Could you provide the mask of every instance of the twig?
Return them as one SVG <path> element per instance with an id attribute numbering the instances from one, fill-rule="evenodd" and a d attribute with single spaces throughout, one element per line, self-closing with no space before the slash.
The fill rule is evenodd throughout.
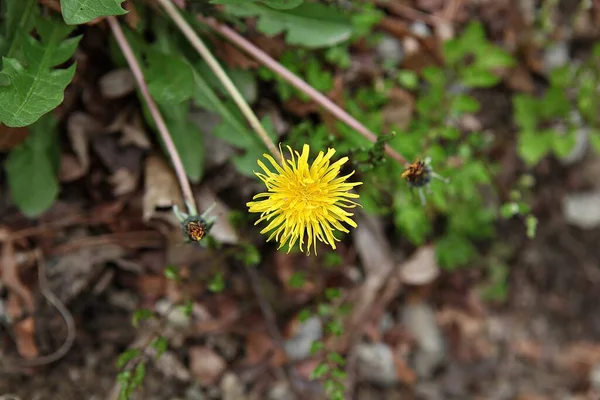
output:
<path id="1" fill-rule="evenodd" d="M 197 18 L 201 21 L 252 56 L 258 61 L 280 76 L 296 88 L 311 98 L 338 119 L 359 133 L 374 144 L 377 140 L 377 135 L 370 130 L 327 97 L 315 89 L 306 82 L 297 76 L 252 43 L 227 26 L 219 23 L 213 18 L 207 18 L 198 14 Z M 386 144 L 385 151 L 388 155 L 402 165 L 406 164 L 406 158 L 401 155 Z M 163 2 L 168 0 L 158 0 Z"/>
<path id="2" fill-rule="evenodd" d="M 40 291 L 49 303 L 55 307 L 64 320 L 67 330 L 67 335 L 62 345 L 54 352 L 50 354 L 26 360 L 15 360 L 14 363 L 17 367 L 32 367 L 50 364 L 65 356 L 72 346 L 76 336 L 76 328 L 74 319 L 72 315 L 63 303 L 52 292 L 49 288 L 46 275 L 45 264 L 42 253 L 40 249 L 36 249 L 35 251 L 38 262 L 38 283 Z M 10 360 L 2 360 L 6 363 Z"/>
<path id="3" fill-rule="evenodd" d="M 192 28 L 179 13 L 170 0 L 157 0 L 165 11 L 205 61 L 221 82 L 249 123 L 259 136 L 272 154 L 278 158 L 279 154 L 277 148 L 250 107 L 226 73 L 204 43 Z"/>
<path id="4" fill-rule="evenodd" d="M 193 193 L 180 157 L 171 137 L 170 133 L 162 116 L 156 104 L 150 94 L 141 68 L 116 18 L 110 15 L 107 20 L 118 44 L 125 57 L 134 76 L 141 93 L 157 126 L 158 130 L 170 157 L 186 203 L 192 206 L 197 210 L 196 202 Z"/>

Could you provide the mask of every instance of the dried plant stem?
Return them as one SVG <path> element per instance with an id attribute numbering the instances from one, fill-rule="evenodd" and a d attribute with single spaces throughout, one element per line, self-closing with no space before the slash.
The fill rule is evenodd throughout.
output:
<path id="1" fill-rule="evenodd" d="M 259 136 L 272 154 L 278 158 L 279 154 L 277 148 L 244 98 L 202 40 L 180 14 L 170 0 L 157 0 L 165 11 L 202 57 L 221 82 L 249 123 Z"/>
<path id="2" fill-rule="evenodd" d="M 192 206 L 197 210 L 196 202 L 192 190 L 179 154 L 175 146 L 165 122 L 156 104 L 150 94 L 141 68 L 116 18 L 109 15 L 107 20 L 118 44 L 125 57 L 134 76 L 141 93 L 157 126 L 159 133 L 164 143 L 175 170 L 176 175 L 186 203 Z"/>
<path id="3" fill-rule="evenodd" d="M 371 142 L 375 143 L 378 136 L 327 97 L 315 89 L 306 82 L 294 74 L 259 48 L 232 29 L 225 25 L 219 23 L 213 18 L 208 18 L 201 16 L 197 16 L 198 19 L 220 34 L 234 44 L 252 56 L 258 61 L 280 76 L 296 88 L 311 98 L 338 119 L 359 133 Z M 401 155 L 389 146 L 385 144 L 385 153 L 402 165 L 406 164 L 406 159 Z M 159 0 L 162 2 L 168 0 Z"/>

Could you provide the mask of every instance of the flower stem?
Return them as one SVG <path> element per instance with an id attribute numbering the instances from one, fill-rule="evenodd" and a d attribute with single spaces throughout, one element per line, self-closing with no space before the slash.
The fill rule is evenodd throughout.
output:
<path id="1" fill-rule="evenodd" d="M 196 209 L 196 202 L 188 179 L 180 157 L 172 139 L 169 131 L 156 103 L 155 103 L 150 94 L 141 68 L 116 18 L 110 15 L 107 19 L 113 34 L 130 67 L 142 95 L 148 106 L 150 112 L 155 122 L 160 135 L 166 147 L 168 153 L 170 157 L 186 203 L 191 205 Z"/>
<path id="2" fill-rule="evenodd" d="M 246 52 L 252 56 L 258 61 L 280 76 L 296 88 L 311 98 L 338 119 L 359 133 L 374 144 L 377 140 L 377 135 L 366 127 L 327 97 L 315 89 L 302 79 L 293 73 L 245 38 L 232 29 L 225 25 L 219 23 L 213 18 L 207 18 L 197 14 L 198 19 Z M 385 148 L 385 153 L 402 165 L 406 164 L 406 159 L 388 145 L 386 143 Z"/>
<path id="3" fill-rule="evenodd" d="M 221 82 L 249 123 L 259 136 L 273 155 L 277 158 L 279 157 L 279 152 L 277 148 L 250 107 L 226 73 L 201 39 L 187 22 L 180 14 L 170 0 L 157 0 L 165 11 L 205 61 Z"/>

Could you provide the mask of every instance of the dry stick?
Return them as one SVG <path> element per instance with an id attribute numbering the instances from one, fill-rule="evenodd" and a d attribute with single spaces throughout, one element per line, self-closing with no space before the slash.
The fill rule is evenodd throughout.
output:
<path id="1" fill-rule="evenodd" d="M 138 86 L 155 122 L 161 137 L 165 145 L 170 157 L 186 203 L 192 206 L 195 212 L 197 209 L 196 202 L 184 168 L 180 157 L 171 137 L 170 133 L 162 116 L 156 104 L 150 94 L 140 66 L 116 18 L 110 15 L 107 20 L 120 48 L 124 55 L 135 78 Z M 187 211 L 192 214 L 192 209 Z"/>
<path id="2" fill-rule="evenodd" d="M 161 5 L 169 16 L 187 38 L 192 45 L 198 52 L 221 82 L 249 123 L 259 136 L 273 155 L 279 158 L 279 152 L 256 116 L 252 110 L 231 80 L 207 47 L 196 33 L 180 14 L 170 0 L 157 0 Z"/>
<path id="3" fill-rule="evenodd" d="M 258 61 L 280 76 L 299 90 L 314 100 L 338 119 L 359 133 L 374 144 L 377 140 L 377 135 L 324 95 L 297 76 L 249 41 L 227 26 L 219 23 L 214 18 L 205 18 L 199 14 L 198 19 L 252 56 Z M 386 143 L 385 151 L 388 155 L 402 165 L 406 164 L 406 159 L 388 145 Z M 162 2 L 167 0 L 159 0 Z"/>

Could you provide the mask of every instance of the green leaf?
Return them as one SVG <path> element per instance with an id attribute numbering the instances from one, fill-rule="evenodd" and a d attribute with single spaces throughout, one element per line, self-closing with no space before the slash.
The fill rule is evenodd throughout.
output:
<path id="1" fill-rule="evenodd" d="M 435 246 L 436 250 L 437 259 L 441 267 L 449 270 L 453 270 L 457 267 L 462 266 L 469 262 L 477 252 L 471 241 L 464 237 L 453 233 L 449 233 L 437 242 Z"/>
<path id="2" fill-rule="evenodd" d="M 5 168 L 11 193 L 12 200 L 22 213 L 29 217 L 35 217 L 47 210 L 53 203 L 57 197 L 59 192 L 58 172 L 60 152 L 58 138 L 55 131 L 57 122 L 53 116 L 49 115 L 43 117 L 28 128 L 30 133 L 25 142 L 12 149 L 6 161 Z"/>
<path id="3" fill-rule="evenodd" d="M 152 310 L 148 309 L 139 309 L 135 311 L 132 321 L 133 326 L 137 328 L 139 326 L 139 322 L 145 320 L 146 320 L 154 316 L 154 312 Z"/>
<path id="4" fill-rule="evenodd" d="M 344 366 L 346 362 L 345 358 L 341 355 L 340 354 L 335 352 L 330 352 L 327 357 L 329 361 L 338 365 L 339 366 Z"/>
<path id="5" fill-rule="evenodd" d="M 191 98 L 195 90 L 194 71 L 190 64 L 180 57 L 154 51 L 147 54 L 148 67 L 145 72 L 148 85 L 148 89 L 153 99 L 158 103 L 164 105 L 173 105 L 181 103 Z"/>
<path id="6" fill-rule="evenodd" d="M 249 3 L 256 2 L 260 2 L 265 4 L 272 8 L 279 9 L 291 9 L 297 7 L 305 1 L 303 0 L 211 0 L 210 2 L 213 4 L 238 5 L 243 5 Z"/>
<path id="7" fill-rule="evenodd" d="M 214 293 L 218 293 L 223 291 L 225 286 L 225 281 L 224 276 L 223 274 L 219 272 L 220 273 L 216 273 L 212 280 L 209 282 L 208 287 L 209 290 Z"/>
<path id="8" fill-rule="evenodd" d="M 71 81 L 75 72 L 75 64 L 65 69 L 52 69 L 56 66 L 65 62 L 73 55 L 81 36 L 65 39 L 73 29 L 55 19 L 39 19 L 36 25 L 36 30 L 40 37 L 40 41 L 31 36 L 27 36 L 23 41 L 22 49 L 26 65 L 14 58 L 3 58 L 3 69 L 0 74 L 11 83 L 0 87 L 0 121 L 11 127 L 19 127 L 30 125 L 43 115 L 58 106 L 63 101 L 65 88 Z"/>
<path id="9" fill-rule="evenodd" d="M 480 48 L 476 48 L 477 54 L 475 65 L 478 69 L 484 69 L 505 68 L 515 66 L 515 60 L 509 53 L 498 47 L 493 45 L 486 46 L 481 46 Z"/>
<path id="10" fill-rule="evenodd" d="M 22 1 L 11 1 L 5 2 L 5 9 L 1 9 L 0 12 L 4 12 L 4 22 L 5 29 L 0 46 L 0 54 L 4 54 L 8 58 L 14 57 L 20 48 L 22 41 L 31 31 L 39 14 L 39 8 L 34 0 L 26 0 Z"/>
<path id="11" fill-rule="evenodd" d="M 181 277 L 180 278 L 179 270 L 176 266 L 172 265 L 168 265 L 165 269 L 164 274 L 166 278 L 175 281 L 180 281 Z"/>
<path id="12" fill-rule="evenodd" d="M 319 352 L 324 349 L 325 346 L 323 342 L 322 341 L 314 340 L 311 345 L 310 354 L 313 356 L 317 354 Z"/>
<path id="13" fill-rule="evenodd" d="M 467 54 L 469 49 L 462 45 L 462 43 L 459 39 L 455 38 L 456 39 L 451 39 L 444 42 L 442 49 L 445 60 L 448 64 L 454 64 L 462 60 Z"/>
<path id="14" fill-rule="evenodd" d="M 302 323 L 306 322 L 313 314 L 311 310 L 307 309 L 304 309 L 299 312 L 298 317 L 299 322 Z"/>
<path id="15" fill-rule="evenodd" d="M 163 336 L 158 336 L 152 341 L 151 345 L 156 351 L 156 358 L 159 359 L 166 351 L 168 347 L 168 343 L 167 339 Z"/>
<path id="16" fill-rule="evenodd" d="M 293 288 L 302 288 L 306 282 L 305 275 L 302 271 L 297 271 L 293 273 L 288 282 L 289 285 Z"/>
<path id="17" fill-rule="evenodd" d="M 182 311 L 186 317 L 191 317 L 193 310 L 194 303 L 192 300 L 188 300 L 186 303 L 181 306 Z"/>
<path id="18" fill-rule="evenodd" d="M 318 379 L 324 376 L 329 370 L 329 366 L 325 363 L 320 363 L 313 371 L 310 377 L 311 380 Z"/>
<path id="19" fill-rule="evenodd" d="M 535 237 L 537 229 L 538 221 L 538 220 L 535 216 L 531 214 L 527 216 L 525 221 L 526 223 L 527 232 L 527 236 L 529 239 L 533 239 Z"/>
<path id="20" fill-rule="evenodd" d="M 564 134 L 554 134 L 552 142 L 552 148 L 555 155 L 559 158 L 563 158 L 568 156 L 572 151 L 576 144 L 577 140 L 577 132 L 568 132 Z"/>
<path id="21" fill-rule="evenodd" d="M 484 28 L 482 22 L 476 21 L 478 22 L 470 22 L 460 36 L 460 40 L 465 47 L 470 47 L 473 52 L 476 48 L 485 44 L 486 40 Z"/>
<path id="22" fill-rule="evenodd" d="M 552 136 L 555 134 L 545 131 L 538 132 L 525 132 L 520 134 L 518 138 L 518 152 L 522 159 L 530 166 L 536 165 L 548 154 L 552 147 L 553 143 Z"/>
<path id="23" fill-rule="evenodd" d="M 397 75 L 397 79 L 400 85 L 404 86 L 405 88 L 413 90 L 418 87 L 419 80 L 418 76 L 415 71 L 407 70 L 400 70 Z"/>
<path id="24" fill-rule="evenodd" d="M 286 32 L 285 39 L 288 44 L 300 45 L 312 48 L 327 47 L 335 45 L 348 40 L 352 33 L 352 26 L 337 9 L 316 3 L 304 3 L 292 10 L 277 10 L 258 4 L 247 3 L 247 4 L 227 5 L 227 11 L 233 15 L 241 17 L 254 16 L 258 17 L 257 29 L 270 36 Z"/>
<path id="25" fill-rule="evenodd" d="M 130 384 L 132 389 L 134 389 L 139 386 L 140 386 L 144 379 L 146 374 L 146 369 L 145 362 L 139 362 L 141 363 L 137 364 Z"/>
<path id="26" fill-rule="evenodd" d="M 461 71 L 461 81 L 464 86 L 469 87 L 490 87 L 494 86 L 500 82 L 500 77 L 484 69 L 472 68 L 466 68 Z"/>
<path id="27" fill-rule="evenodd" d="M 338 298 L 341 297 L 342 294 L 340 289 L 338 288 L 326 288 L 325 291 L 325 296 L 328 301 L 330 301 Z"/>
<path id="28" fill-rule="evenodd" d="M 451 100 L 450 110 L 453 115 L 461 115 L 464 113 L 472 113 L 477 112 L 480 108 L 480 104 L 476 99 L 471 96 L 464 94 L 459 94 Z"/>
<path id="29" fill-rule="evenodd" d="M 527 95 L 517 95 L 513 97 L 513 103 L 515 118 L 516 122 L 522 130 L 532 132 L 536 130 L 538 120 L 537 105 L 538 104 L 535 99 Z"/>
<path id="30" fill-rule="evenodd" d="M 117 15 L 122 15 L 128 13 L 121 6 L 124 0 L 61 0 L 61 9 L 65 23 L 69 25 L 83 24 L 99 17 Z"/>
<path id="31" fill-rule="evenodd" d="M 140 355 L 141 351 L 139 349 L 135 348 L 131 348 L 126 350 L 117 358 L 116 365 L 117 369 L 121 369 L 131 360 L 136 357 Z M 126 378 L 129 379 L 129 376 Z"/>
<path id="32" fill-rule="evenodd" d="M 589 139 L 592 147 L 596 153 L 600 154 L 600 132 L 598 131 L 592 131 L 589 136 Z"/>

